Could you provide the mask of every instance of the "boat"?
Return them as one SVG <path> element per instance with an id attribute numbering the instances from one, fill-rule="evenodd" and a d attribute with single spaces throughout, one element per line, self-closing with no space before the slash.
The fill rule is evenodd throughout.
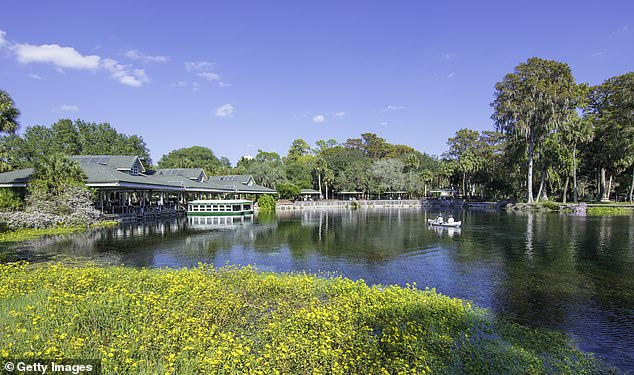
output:
<path id="1" fill-rule="evenodd" d="M 253 206 L 253 202 L 248 200 L 196 200 L 188 202 L 187 208 L 187 216 L 237 216 L 252 215 L 254 211 Z"/>
<path id="2" fill-rule="evenodd" d="M 442 227 L 455 228 L 459 228 L 461 225 L 461 221 L 456 221 L 451 217 L 446 220 L 445 222 L 441 215 L 439 216 L 435 219 L 428 219 L 428 224 L 432 226 Z"/>

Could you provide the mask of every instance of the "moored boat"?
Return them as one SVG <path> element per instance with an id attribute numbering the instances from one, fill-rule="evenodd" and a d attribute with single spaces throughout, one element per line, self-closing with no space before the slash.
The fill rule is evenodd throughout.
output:
<path id="1" fill-rule="evenodd" d="M 188 202 L 187 215 L 192 216 L 240 216 L 253 214 L 253 202 L 246 200 L 196 200 Z"/>

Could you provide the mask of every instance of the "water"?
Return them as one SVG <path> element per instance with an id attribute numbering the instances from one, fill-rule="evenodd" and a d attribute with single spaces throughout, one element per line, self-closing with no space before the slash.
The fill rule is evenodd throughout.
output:
<path id="1" fill-rule="evenodd" d="M 51 238 L 20 244 L 21 250 L 41 254 L 62 254 L 137 267 L 194 266 L 199 262 L 222 266 L 228 264 L 254 264 L 262 271 L 305 271 L 365 280 L 368 284 L 399 284 L 416 283 L 419 288 L 432 287 L 442 294 L 469 300 L 498 314 L 524 324 L 563 330 L 569 333 L 582 349 L 596 353 L 623 370 L 634 372 L 634 237 L 634 216 L 589 217 L 552 214 L 512 214 L 490 211 L 454 211 L 453 216 L 464 223 L 460 230 L 428 228 L 425 221 L 438 213 L 419 209 L 377 209 L 326 211 L 308 210 L 280 212 L 277 219 L 257 219 L 223 223 L 217 217 L 207 224 L 183 220 L 129 225 L 58 238 Z"/>

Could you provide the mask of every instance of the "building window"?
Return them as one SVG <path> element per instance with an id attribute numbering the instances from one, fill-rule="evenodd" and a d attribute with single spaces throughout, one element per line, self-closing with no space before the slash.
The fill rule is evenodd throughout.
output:
<path id="1" fill-rule="evenodd" d="M 132 168 L 131 169 L 130 174 L 133 175 L 138 175 L 139 169 L 137 164 L 134 164 Z"/>

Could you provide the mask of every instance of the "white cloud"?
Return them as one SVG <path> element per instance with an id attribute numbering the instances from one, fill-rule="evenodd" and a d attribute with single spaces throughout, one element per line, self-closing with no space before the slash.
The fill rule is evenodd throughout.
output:
<path id="1" fill-rule="evenodd" d="M 231 87 L 232 85 L 232 84 L 221 81 L 219 81 L 218 84 L 220 87 Z"/>
<path id="2" fill-rule="evenodd" d="M 448 61 L 451 60 L 455 59 L 457 55 L 455 54 L 457 53 L 448 53 L 443 55 L 443 59 Z"/>
<path id="3" fill-rule="evenodd" d="M 185 69 L 188 71 L 207 71 L 213 69 L 213 63 L 204 61 L 199 61 L 195 62 L 185 62 Z"/>
<path id="4" fill-rule="evenodd" d="M 138 50 L 134 49 L 133 50 L 129 50 L 124 53 L 124 56 L 131 59 L 138 60 L 146 63 L 150 63 L 154 62 L 159 63 L 164 63 L 168 61 L 170 57 L 164 56 L 157 56 L 145 55 Z"/>
<path id="5" fill-rule="evenodd" d="M 211 81 L 220 80 L 220 76 L 218 74 L 211 72 L 200 72 L 196 75 L 209 81 Z"/>
<path id="6" fill-rule="evenodd" d="M 178 81 L 175 83 L 169 85 L 172 87 L 184 87 L 188 86 L 188 83 L 185 81 Z"/>
<path id="7" fill-rule="evenodd" d="M 396 105 L 389 105 L 383 110 L 386 111 L 396 111 L 405 109 L 405 107 L 404 106 Z"/>
<path id="8" fill-rule="evenodd" d="M 81 70 L 83 69 L 94 70 L 98 69 L 101 58 L 96 55 L 84 56 L 71 47 L 63 47 L 56 44 L 45 45 L 17 44 L 12 48 L 17 56 L 19 62 L 24 63 L 50 63 L 60 68 L 65 68 Z"/>
<path id="9" fill-rule="evenodd" d="M 592 54 L 593 57 L 601 56 L 606 54 L 606 51 L 599 51 Z"/>
<path id="10" fill-rule="evenodd" d="M 134 69 L 129 65 L 124 65 L 120 64 L 114 59 L 107 58 L 103 59 L 101 67 L 111 73 L 111 78 L 113 78 L 122 84 L 133 87 L 139 87 L 150 81 L 143 69 Z"/>
<path id="11" fill-rule="evenodd" d="M 61 105 L 59 108 L 60 110 L 65 111 L 76 112 L 80 110 L 78 106 L 74 105 Z"/>
<path id="12" fill-rule="evenodd" d="M 234 106 L 230 104 L 226 104 L 216 108 L 216 111 L 215 116 L 218 117 L 226 117 L 230 115 L 234 112 Z"/>
<path id="13" fill-rule="evenodd" d="M 43 80 L 45 79 L 41 76 L 37 74 L 33 73 L 29 73 L 27 76 L 33 79 L 39 80 Z"/>
<path id="14" fill-rule="evenodd" d="M 382 122 L 378 125 L 385 126 L 386 126 L 390 123 L 383 121 L 385 122 Z"/>
<path id="15" fill-rule="evenodd" d="M 452 72 L 448 74 L 447 79 L 450 79 L 454 77 L 456 75 L 454 74 L 456 73 Z"/>
<path id="16" fill-rule="evenodd" d="M 0 47 L 4 46 L 7 43 L 5 38 L 6 32 L 0 30 Z"/>
<path id="17" fill-rule="evenodd" d="M 334 113 L 333 117 L 339 119 L 341 119 L 345 117 L 345 113 L 343 112 L 338 112 Z"/>
<path id="18" fill-rule="evenodd" d="M 323 115 L 317 115 L 312 118 L 312 120 L 313 122 L 318 123 L 323 123 L 325 120 L 325 116 Z"/>
<path id="19" fill-rule="evenodd" d="M 65 69 L 80 70 L 103 71 L 110 73 L 111 78 L 115 79 L 122 84 L 138 88 L 149 81 L 144 69 L 137 69 L 129 65 L 125 65 L 119 64 L 116 60 L 108 58 L 103 58 L 97 55 L 83 55 L 72 47 L 65 47 L 55 44 L 32 45 L 27 43 L 21 44 L 14 44 L 9 47 L 19 62 L 24 64 L 35 63 L 45 63 L 52 64 L 60 74 L 65 74 Z M 6 34 L 0 30 L 0 44 L 7 44 L 4 38 Z M 29 77 L 36 79 L 44 79 L 36 74 L 29 74 Z"/>

